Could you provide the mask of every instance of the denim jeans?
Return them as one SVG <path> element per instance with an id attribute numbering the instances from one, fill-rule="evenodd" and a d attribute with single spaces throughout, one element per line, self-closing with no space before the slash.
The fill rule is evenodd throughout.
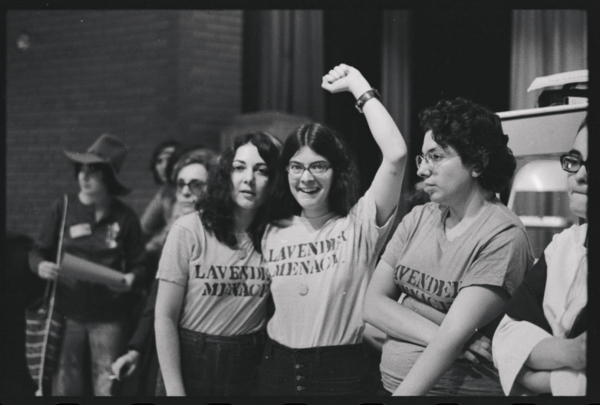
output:
<path id="1" fill-rule="evenodd" d="M 208 335 L 179 328 L 182 377 L 187 396 L 239 396 L 252 394 L 255 389 L 256 377 L 256 369 L 260 362 L 265 340 L 265 332 L 259 332 L 249 335 L 227 337 Z"/>
<path id="2" fill-rule="evenodd" d="M 112 374 L 111 364 L 121 355 L 125 348 L 128 330 L 126 321 L 96 322 L 77 321 L 67 318 L 65 326 L 58 365 L 53 377 L 52 396 L 111 396 L 112 380 L 108 378 Z"/>
<path id="3" fill-rule="evenodd" d="M 268 338 L 265 348 L 261 364 L 258 371 L 258 381 L 257 394 L 264 396 L 325 396 L 352 395 L 375 396 L 375 390 L 370 371 L 366 352 L 362 344 L 320 347 L 304 349 L 291 349 Z"/>

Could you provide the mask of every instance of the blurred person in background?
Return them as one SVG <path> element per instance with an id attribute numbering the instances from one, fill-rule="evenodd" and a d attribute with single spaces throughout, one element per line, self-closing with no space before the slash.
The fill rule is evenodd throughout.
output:
<path id="1" fill-rule="evenodd" d="M 138 387 L 134 389 L 138 395 L 154 395 L 163 393 L 162 380 L 158 378 L 158 363 L 154 335 L 154 314 L 158 284 L 158 280 L 154 281 L 135 331 L 127 346 L 128 351 L 112 364 L 112 369 L 117 379 L 122 380 L 131 377 L 138 369 Z M 197 202 L 205 193 L 208 174 L 217 161 L 217 153 L 204 147 L 189 147 L 183 148 L 173 156 L 174 160 L 171 171 L 171 183 L 176 185 L 175 192 L 175 202 L 171 210 L 171 216 L 161 231 L 153 239 L 157 246 L 156 251 L 160 252 L 171 226 L 179 217 L 195 211 Z"/>
<path id="2" fill-rule="evenodd" d="M 93 395 L 106 396 L 111 394 L 111 363 L 122 353 L 128 336 L 131 313 L 140 297 L 133 290 L 144 284 L 147 278 L 140 222 L 134 210 L 117 198 L 130 192 L 117 178 L 127 154 L 127 146 L 118 138 L 109 134 L 103 134 L 83 153 L 65 151 L 66 156 L 74 164 L 74 174 L 79 186 L 79 193 L 68 195 L 67 211 L 62 251 L 124 273 L 126 282 L 117 288 L 60 275 L 60 265 L 53 263 L 56 253 L 64 204 L 62 199 L 55 202 L 42 224 L 39 234 L 30 253 L 30 266 L 32 271 L 47 280 L 57 279 L 55 309 L 66 318 L 58 365 L 52 382 L 52 396 L 77 396 L 88 395 L 90 382 Z"/>
<path id="3" fill-rule="evenodd" d="M 174 140 L 167 140 L 160 143 L 153 152 L 150 162 L 150 169 L 152 173 L 154 181 L 160 187 L 146 208 L 142 215 L 140 220 L 146 243 L 147 256 L 149 269 L 155 271 L 165 235 L 164 231 L 172 215 L 173 207 L 175 200 L 175 190 L 171 181 L 169 181 L 169 171 L 172 167 L 171 159 L 177 150 L 181 148 L 180 143 Z"/>

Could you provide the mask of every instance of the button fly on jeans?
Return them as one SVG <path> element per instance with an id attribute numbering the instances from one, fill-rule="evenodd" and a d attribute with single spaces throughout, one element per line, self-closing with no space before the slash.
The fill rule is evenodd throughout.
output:
<path id="1" fill-rule="evenodd" d="M 301 391 L 305 389 L 304 387 L 300 386 L 298 386 L 297 389 L 299 391 Z"/>
<path id="2" fill-rule="evenodd" d="M 295 366 L 296 369 L 300 369 L 302 366 L 303 365 L 297 364 Z"/>
<path id="3" fill-rule="evenodd" d="M 303 379 L 304 377 L 299 375 L 297 376 L 296 377 L 296 378 L 298 381 Z"/>

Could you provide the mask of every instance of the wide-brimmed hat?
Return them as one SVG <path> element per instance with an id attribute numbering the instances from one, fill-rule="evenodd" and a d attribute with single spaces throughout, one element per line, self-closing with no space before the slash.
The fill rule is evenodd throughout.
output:
<path id="1" fill-rule="evenodd" d="M 114 175 L 115 180 L 119 189 L 117 194 L 125 194 L 131 191 L 127 187 L 120 183 L 117 176 L 119 173 L 127 155 L 128 148 L 127 145 L 115 136 L 104 132 L 85 152 L 79 152 L 63 150 L 66 157 L 75 163 L 86 164 L 102 163 L 108 165 L 111 169 Z"/>

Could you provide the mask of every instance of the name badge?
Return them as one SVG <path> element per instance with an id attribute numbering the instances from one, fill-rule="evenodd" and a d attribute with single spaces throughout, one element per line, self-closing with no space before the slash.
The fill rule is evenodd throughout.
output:
<path id="1" fill-rule="evenodd" d="M 73 239 L 84 236 L 91 235 L 92 233 L 91 226 L 87 223 L 83 223 L 81 224 L 74 225 L 69 228 L 69 233 L 71 238 Z"/>

